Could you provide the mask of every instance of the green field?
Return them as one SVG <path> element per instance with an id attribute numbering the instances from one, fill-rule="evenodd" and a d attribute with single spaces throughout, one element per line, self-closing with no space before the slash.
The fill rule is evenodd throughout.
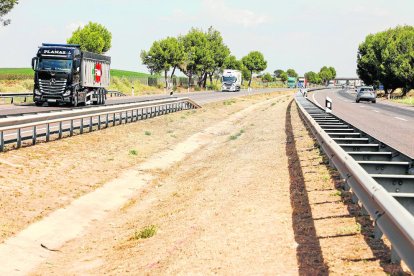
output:
<path id="1" fill-rule="evenodd" d="M 4 80 L 25 79 L 29 79 L 33 78 L 33 74 L 34 74 L 33 70 L 30 68 L 0 68 L 0 80 Z M 115 69 L 111 69 L 111 76 L 114 77 L 120 77 L 135 78 L 146 77 L 150 76 L 149 74 L 138 72 L 121 70 Z"/>
<path id="2" fill-rule="evenodd" d="M 128 71 L 116 69 L 111 69 L 111 76 L 114 77 L 133 77 L 135 78 L 148 77 L 151 75 L 149 74 L 140 72 Z"/>

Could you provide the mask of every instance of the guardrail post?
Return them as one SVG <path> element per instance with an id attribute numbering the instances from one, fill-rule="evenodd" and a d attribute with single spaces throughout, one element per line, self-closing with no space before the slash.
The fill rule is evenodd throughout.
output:
<path id="1" fill-rule="evenodd" d="M 98 130 L 102 129 L 101 128 L 101 117 L 102 116 L 98 115 Z"/>
<path id="2" fill-rule="evenodd" d="M 377 224 L 374 224 L 374 239 L 378 240 L 382 238 L 383 234 L 383 233 L 380 228 L 379 228 Z"/>
<path id="3" fill-rule="evenodd" d="M 80 134 L 83 134 L 83 126 L 84 122 L 83 124 L 83 118 L 81 118 L 80 123 Z"/>
<path id="4" fill-rule="evenodd" d="M 61 139 L 62 137 L 62 131 L 63 133 L 62 125 L 62 121 L 60 122 L 59 123 L 58 138 Z"/>
<path id="5" fill-rule="evenodd" d="M 397 253 L 394 247 L 395 246 L 391 246 L 391 263 L 395 264 L 399 264 L 401 263 L 401 259 L 399 255 Z"/>
<path id="6" fill-rule="evenodd" d="M 50 140 L 50 125 L 48 122 L 46 125 L 46 142 L 49 142 Z"/>
<path id="7" fill-rule="evenodd" d="M 350 190 L 350 186 L 348 182 L 348 180 L 350 177 L 348 174 L 347 179 L 345 179 L 344 184 L 344 189 L 345 191 L 349 191 Z"/>
<path id="8" fill-rule="evenodd" d="M 4 144 L 4 132 L 2 131 L 0 131 L 0 152 L 3 152 L 5 147 Z"/>
<path id="9" fill-rule="evenodd" d="M 106 123 L 105 128 L 108 128 L 109 118 L 109 113 L 107 113 L 106 116 Z"/>
<path id="10" fill-rule="evenodd" d="M 92 115 L 89 119 L 89 132 L 92 132 L 93 126 L 93 122 Z"/>
<path id="11" fill-rule="evenodd" d="M 114 111 L 112 118 L 112 123 L 114 127 L 116 124 L 116 114 Z"/>
<path id="12" fill-rule="evenodd" d="M 36 143 L 37 135 L 36 130 L 36 126 L 33 126 L 33 130 L 32 133 L 33 131 L 32 136 L 32 145 L 35 145 Z"/>
<path id="13" fill-rule="evenodd" d="M 74 122 L 73 118 L 71 121 L 70 119 L 70 136 L 73 136 Z"/>
<path id="14" fill-rule="evenodd" d="M 21 130 L 19 127 L 17 130 L 17 148 L 20 148 L 21 146 L 21 141 L 22 143 L 21 138 Z"/>
<path id="15" fill-rule="evenodd" d="M 364 205 L 362 205 L 361 208 L 361 215 L 366 216 L 370 215 L 369 214 Z"/>
<path id="16" fill-rule="evenodd" d="M 11 97 L 11 103 L 12 105 L 14 101 L 14 97 Z"/>
<path id="17" fill-rule="evenodd" d="M 356 192 L 352 192 L 352 196 L 351 199 L 354 204 L 357 204 L 359 200 L 356 194 L 354 193 Z"/>

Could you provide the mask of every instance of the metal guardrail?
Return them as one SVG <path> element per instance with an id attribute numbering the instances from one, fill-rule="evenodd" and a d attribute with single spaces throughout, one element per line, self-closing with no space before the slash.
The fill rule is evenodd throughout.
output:
<path id="1" fill-rule="evenodd" d="M 364 210 L 370 215 L 374 222 L 375 238 L 380 239 L 384 233 L 391 243 L 391 262 L 399 262 L 401 258 L 413 272 L 414 270 L 414 175 L 413 160 L 401 153 L 372 137 L 366 134 L 332 114 L 328 114 L 307 99 L 300 92 L 294 97 L 302 116 L 306 122 L 333 166 L 338 170 L 345 182 L 345 188 L 352 190 L 354 202 L 360 202 Z"/>
<path id="2" fill-rule="evenodd" d="M 25 93 L 0 93 L 0 98 L 6 99 L 10 99 L 11 100 L 10 104 L 13 104 L 16 97 L 17 98 L 24 98 L 24 102 L 26 103 L 28 98 L 29 98 L 33 97 L 33 93 L 29 92 Z"/>
<path id="3" fill-rule="evenodd" d="M 26 93 L 0 93 L 0 98 L 6 99 L 10 99 L 10 104 L 13 104 L 16 98 L 24 98 L 23 102 L 26 103 L 27 101 L 27 99 L 29 99 L 33 97 L 33 93 L 32 92 L 28 92 Z M 118 91 L 107 91 L 107 95 L 109 95 L 109 97 L 116 97 L 127 96 L 123 93 Z"/>
<path id="4" fill-rule="evenodd" d="M 82 111 L 72 111 L 72 115 L 68 117 L 50 119 L 48 116 L 33 116 L 37 119 L 32 122 L 26 122 L 24 117 L 19 123 L 18 119 L 15 124 L 0 127 L 0 151 L 4 151 L 7 144 L 15 144 L 16 148 L 20 148 L 24 140 L 31 140 L 31 144 L 35 145 L 40 137 L 45 137 L 45 141 L 50 142 L 52 134 L 57 134 L 57 138 L 62 139 L 65 132 L 73 137 L 75 130 L 79 130 L 79 134 L 83 134 L 86 129 L 89 133 L 94 130 L 99 130 L 103 127 L 105 128 L 119 124 L 133 122 L 183 110 L 199 108 L 201 107 L 189 98 L 181 98 L 179 99 L 165 100 L 136 104 L 126 104 L 123 106 L 116 106 L 116 108 L 102 108 L 98 111 L 94 110 L 86 114 L 81 114 Z M 30 132 L 28 136 L 22 135 L 26 132 Z M 7 136 L 13 137 L 7 140 Z"/>
<path id="5" fill-rule="evenodd" d="M 123 93 L 118 91 L 107 91 L 107 95 L 111 96 L 109 97 L 114 97 L 114 96 L 116 97 L 120 97 L 125 96 L 127 95 Z"/>

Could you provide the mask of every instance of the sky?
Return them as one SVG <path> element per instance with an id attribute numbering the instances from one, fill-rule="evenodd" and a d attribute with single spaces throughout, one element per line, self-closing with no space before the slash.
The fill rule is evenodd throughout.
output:
<path id="1" fill-rule="evenodd" d="M 249 0 L 69 0 L 20 0 L 18 5 L 5 17 L 13 20 L 9 26 L 0 28 L 0 67 L 30 67 L 31 58 L 36 54 L 37 47 L 43 42 L 65 43 L 75 29 L 86 24 L 90 21 L 102 24 L 112 33 L 112 49 L 107 53 L 112 59 L 112 68 L 136 71 L 147 72 L 139 57 L 141 50 L 148 50 L 154 41 L 170 36 L 184 35 L 193 27 L 205 29 L 211 26 L 220 31 L 226 44 L 237 58 L 241 58 L 250 51 L 257 50 L 263 53 L 268 63 L 267 72 L 272 72 L 277 69 L 293 68 L 301 75 L 309 71 L 318 71 L 323 65 L 335 67 L 339 77 L 356 77 L 356 60 L 358 46 L 368 34 L 379 32 L 398 25 L 414 25 L 414 0 L 408 0 L 283 0 Z"/>

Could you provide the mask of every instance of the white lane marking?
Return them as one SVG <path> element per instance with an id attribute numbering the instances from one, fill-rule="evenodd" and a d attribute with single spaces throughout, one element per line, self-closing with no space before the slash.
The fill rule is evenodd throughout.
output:
<path id="1" fill-rule="evenodd" d="M 396 119 L 404 121 L 409 121 L 403 118 L 397 117 L 393 117 Z"/>
<path id="2" fill-rule="evenodd" d="M 316 99 L 315 97 L 315 93 L 313 93 L 312 96 L 315 103 L 317 105 L 321 108 L 323 108 Z"/>
<path id="3" fill-rule="evenodd" d="M 378 113 L 381 113 L 377 110 L 371 110 Z"/>
<path id="4" fill-rule="evenodd" d="M 361 108 L 365 108 L 367 106 L 361 105 L 360 106 Z"/>

